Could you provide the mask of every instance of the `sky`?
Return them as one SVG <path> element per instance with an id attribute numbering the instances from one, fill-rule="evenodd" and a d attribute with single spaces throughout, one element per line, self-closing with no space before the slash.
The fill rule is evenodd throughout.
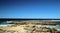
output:
<path id="1" fill-rule="evenodd" d="M 60 0 L 0 0 L 0 18 L 60 18 Z"/>

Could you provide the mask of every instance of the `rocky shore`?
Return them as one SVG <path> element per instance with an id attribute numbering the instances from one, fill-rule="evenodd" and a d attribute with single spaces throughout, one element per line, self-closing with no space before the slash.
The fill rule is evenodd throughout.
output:
<path id="1" fill-rule="evenodd" d="M 54 28 L 47 27 L 48 25 L 45 26 L 45 25 L 42 25 L 40 24 L 39 26 L 38 24 L 35 24 L 38 23 L 36 22 L 36 23 L 26 23 L 24 22 L 23 24 L 22 23 L 19 23 L 19 24 L 18 23 L 10 23 L 10 24 L 13 24 L 11 26 L 6 26 L 6 27 L 0 27 L 0 33 L 58 33 L 57 29 Z M 25 24 L 24 24 L 25 23 Z M 59 33 L 60 33 L 60 32 Z"/>

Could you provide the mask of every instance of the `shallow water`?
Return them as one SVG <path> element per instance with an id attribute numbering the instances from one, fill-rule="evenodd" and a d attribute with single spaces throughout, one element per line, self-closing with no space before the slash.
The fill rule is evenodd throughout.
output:
<path id="1" fill-rule="evenodd" d="M 55 29 L 60 30 L 60 25 L 57 25 L 55 28 Z"/>
<path id="2" fill-rule="evenodd" d="M 14 25 L 12 24 L 0 24 L 0 27 L 4 27 Z"/>

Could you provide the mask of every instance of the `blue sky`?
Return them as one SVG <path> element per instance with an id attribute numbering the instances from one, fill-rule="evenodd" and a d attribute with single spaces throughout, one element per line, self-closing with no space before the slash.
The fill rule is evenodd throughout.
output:
<path id="1" fill-rule="evenodd" d="M 0 18 L 60 18 L 60 0 L 3 0 L 5 1 L 1 0 L 0 1 Z"/>

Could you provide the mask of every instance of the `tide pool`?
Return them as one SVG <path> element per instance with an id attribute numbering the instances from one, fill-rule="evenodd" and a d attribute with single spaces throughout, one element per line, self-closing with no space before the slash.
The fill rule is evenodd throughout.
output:
<path id="1" fill-rule="evenodd" d="M 56 28 L 59 32 L 60 30 L 60 25 L 56 25 L 55 30 Z"/>

